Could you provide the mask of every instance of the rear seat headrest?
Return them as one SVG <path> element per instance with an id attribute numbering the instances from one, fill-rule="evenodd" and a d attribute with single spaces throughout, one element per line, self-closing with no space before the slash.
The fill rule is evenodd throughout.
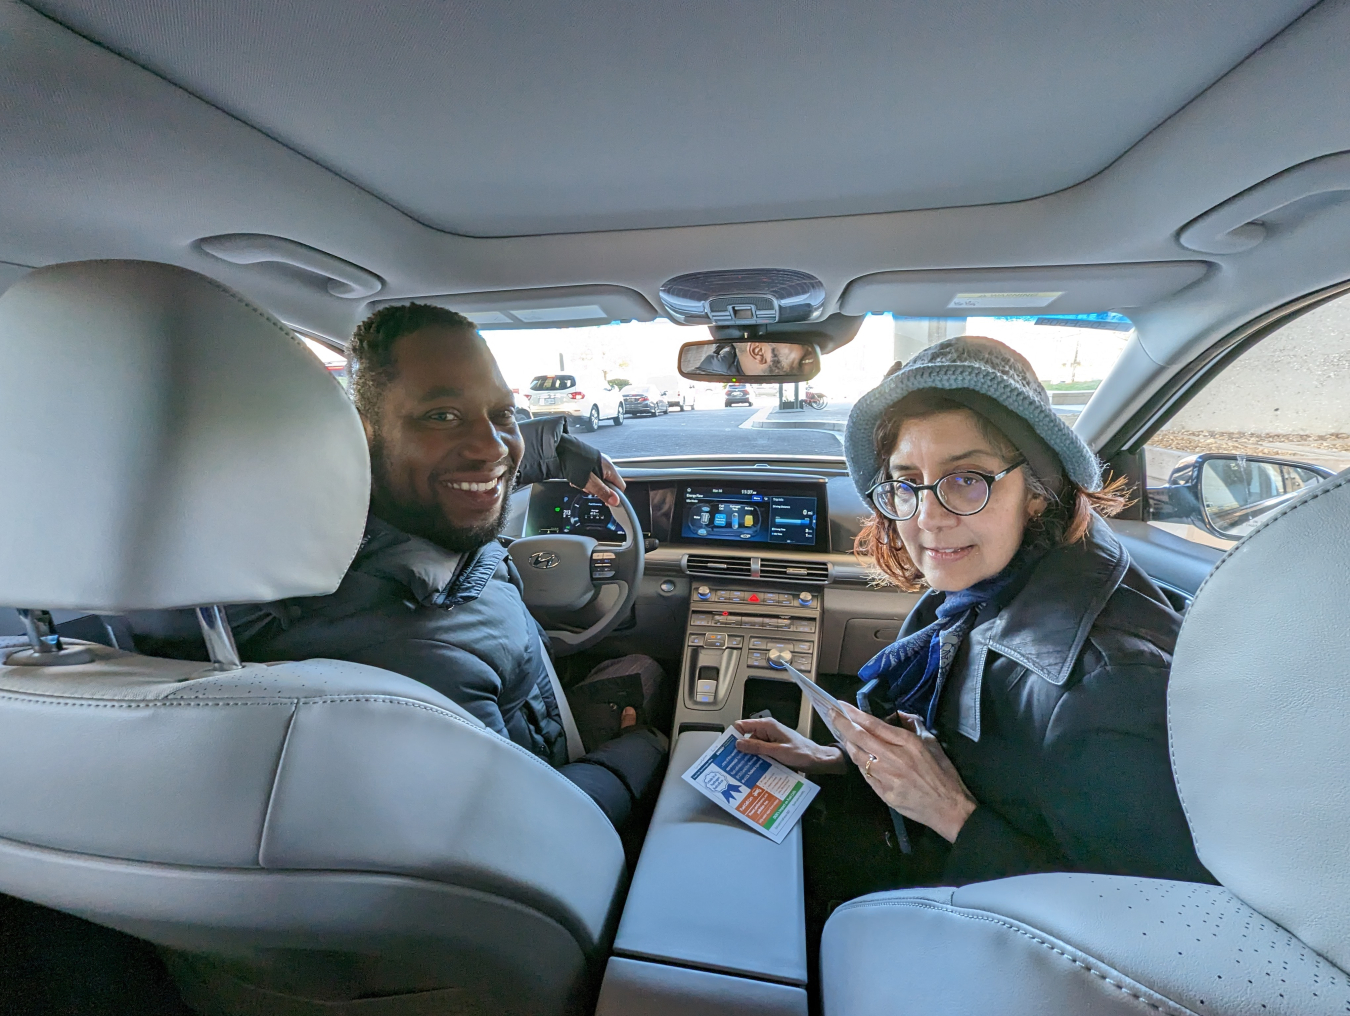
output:
<path id="1" fill-rule="evenodd" d="M 360 419 L 339 384 L 290 330 L 239 295 L 203 275 L 177 267 L 138 261 L 89 261 L 35 269 L 0 296 L 0 432 L 6 440 L 5 481 L 0 486 L 0 605 L 116 612 L 318 595 L 335 590 L 360 543 L 369 497 L 369 461 Z"/>

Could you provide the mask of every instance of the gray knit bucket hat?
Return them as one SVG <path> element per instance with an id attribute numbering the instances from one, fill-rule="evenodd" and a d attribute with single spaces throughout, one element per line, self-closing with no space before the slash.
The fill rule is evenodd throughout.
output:
<path id="1" fill-rule="evenodd" d="M 883 412 L 907 395 L 925 389 L 938 389 L 985 415 L 1021 450 L 1042 480 L 1052 480 L 1032 445 L 1047 447 L 1070 480 L 1087 491 L 1099 490 L 1102 484 L 1099 462 L 1087 444 L 1052 411 L 1049 395 L 1026 360 L 1002 342 L 981 336 L 960 336 L 926 348 L 858 400 L 849 415 L 844 438 L 846 459 L 852 481 L 865 501 L 885 462 L 874 447 L 874 432 Z"/>

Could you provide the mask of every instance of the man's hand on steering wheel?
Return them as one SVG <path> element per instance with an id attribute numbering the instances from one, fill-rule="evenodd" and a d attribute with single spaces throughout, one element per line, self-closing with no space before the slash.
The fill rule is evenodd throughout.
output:
<path id="1" fill-rule="evenodd" d="M 600 453 L 601 476 L 591 473 L 586 485 L 580 488 L 585 492 L 597 497 L 612 508 L 618 506 L 619 502 L 615 489 L 621 491 L 626 490 L 626 482 L 622 477 L 613 462 L 606 456 Z"/>

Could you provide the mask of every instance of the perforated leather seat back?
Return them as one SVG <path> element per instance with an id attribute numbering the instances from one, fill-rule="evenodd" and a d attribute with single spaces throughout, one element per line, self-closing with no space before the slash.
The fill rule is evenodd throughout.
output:
<path id="1" fill-rule="evenodd" d="M 1350 969 L 1350 719 L 1350 472 L 1325 482 L 1252 533 L 1218 564 L 1200 591 L 1184 623 L 1175 654 L 1169 693 L 1169 722 L 1175 778 L 1201 860 L 1227 889 L 1343 968 Z"/>
<path id="2" fill-rule="evenodd" d="M 554 1013 L 584 1009 L 612 933 L 624 859 L 619 837 L 595 803 L 541 759 L 489 730 L 448 699 L 416 681 L 372 667 L 324 659 L 225 670 L 91 646 L 56 663 L 13 638 L 0 642 L 0 890 L 141 936 L 167 949 L 192 1005 L 201 1012 L 376 1013 L 463 1011 Z M 185 269 L 141 262 L 92 262 L 37 269 L 0 297 L 0 426 L 13 452 L 0 502 L 0 606 L 115 612 L 323 595 L 337 588 L 360 542 L 370 498 L 368 458 L 361 422 L 345 393 L 291 331 L 235 293 Z"/>

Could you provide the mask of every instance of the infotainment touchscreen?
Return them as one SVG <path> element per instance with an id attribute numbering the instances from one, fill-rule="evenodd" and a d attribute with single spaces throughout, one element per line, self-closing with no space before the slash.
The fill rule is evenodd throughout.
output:
<path id="1" fill-rule="evenodd" d="M 749 544 L 773 544 L 813 548 L 817 544 L 818 500 L 809 490 L 787 490 L 736 485 L 684 485 L 680 506 L 682 538 L 696 540 L 710 540 Z"/>

